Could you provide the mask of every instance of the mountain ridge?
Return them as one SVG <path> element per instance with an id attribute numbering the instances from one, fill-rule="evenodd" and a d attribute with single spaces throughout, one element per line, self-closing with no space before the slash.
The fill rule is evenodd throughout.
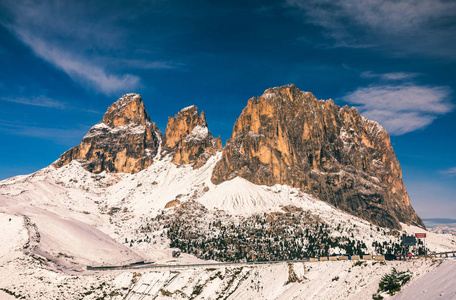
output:
<path id="1" fill-rule="evenodd" d="M 177 166 L 190 164 L 195 168 L 201 168 L 209 158 L 222 150 L 222 157 L 217 163 L 210 178 L 216 185 L 239 176 L 255 184 L 270 186 L 283 184 L 298 188 L 343 210 L 382 226 L 399 229 L 401 222 L 425 227 L 423 223 L 410 205 L 410 200 L 402 180 L 402 173 L 387 133 L 378 123 L 362 117 L 355 108 L 336 106 L 333 100 L 318 100 L 311 92 L 303 92 L 291 84 L 267 89 L 262 96 L 251 98 L 235 123 L 232 136 L 223 148 L 220 137 L 214 138 L 209 131 L 204 111 L 200 113 L 195 105 L 184 108 L 173 117 L 169 117 L 166 130 L 163 136 L 146 111 L 140 95 L 136 94 L 126 94 L 109 107 L 101 122 L 93 127 L 83 139 L 80 145 L 65 152 L 54 165 L 59 168 L 74 159 L 81 161 L 87 170 L 96 173 L 104 171 L 134 173 L 149 167 L 155 157 L 171 156 L 172 162 Z"/>

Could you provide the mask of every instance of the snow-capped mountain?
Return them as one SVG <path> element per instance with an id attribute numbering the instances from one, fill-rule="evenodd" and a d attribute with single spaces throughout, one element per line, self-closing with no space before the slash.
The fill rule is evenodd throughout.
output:
<path id="1" fill-rule="evenodd" d="M 335 254 L 387 253 L 400 252 L 401 233 L 425 232 L 421 220 L 413 210 L 402 182 L 399 163 L 395 157 L 387 134 L 381 126 L 360 116 L 355 109 L 335 107 L 334 102 L 317 100 L 312 94 L 299 91 L 296 87 L 290 85 L 268 90 L 263 96 L 251 99 L 234 126 L 233 135 L 223 149 L 220 138 L 213 138 L 203 113 L 194 106 L 186 107 L 170 119 L 163 137 L 149 117 L 139 94 L 127 94 L 109 107 L 102 121 L 91 128 L 80 144 L 64 153 L 55 163 L 30 175 L 14 177 L 0 182 L 0 217 L 3 245 L 0 249 L 0 272 L 26 272 L 36 267 L 50 279 L 50 270 L 72 274 L 85 271 L 87 266 L 126 265 L 141 261 L 157 263 L 175 261 L 171 256 L 172 249 L 180 249 L 183 253 L 180 262 L 286 260 Z M 428 233 L 427 247 L 430 251 L 455 250 L 454 236 Z M 201 282 L 188 284 L 196 289 L 204 280 L 220 278 L 218 289 L 227 288 L 226 295 L 241 295 L 242 291 L 231 285 L 211 272 L 201 275 Z M 163 289 L 171 278 L 168 273 L 161 282 Z M 235 273 L 245 279 L 252 275 L 241 271 Z M 112 283 L 108 286 L 118 285 L 119 294 L 125 283 Z M 301 280 L 307 272 L 305 268 L 300 271 Z M 17 275 L 19 283 L 28 275 Z M 228 272 L 221 277 L 228 278 L 233 274 Z M 423 251 L 424 245 L 420 244 L 417 251 Z M 0 280 L 3 285 L 7 281 L 6 277 Z M 125 280 L 138 282 L 127 276 Z"/>
<path id="2" fill-rule="evenodd" d="M 151 121 L 138 94 L 127 94 L 111 105 L 100 123 L 94 126 L 83 139 L 80 145 L 65 152 L 54 165 L 58 168 L 77 159 L 92 173 L 109 172 L 122 173 L 137 172 L 149 167 L 161 148 L 161 156 L 168 154 L 176 165 L 191 164 L 196 168 L 203 166 L 210 157 L 223 150 L 222 156 L 211 175 L 211 181 L 216 184 L 238 177 L 244 178 L 255 184 L 271 186 L 281 184 L 297 188 L 354 215 L 381 226 L 400 229 L 400 222 L 425 227 L 413 209 L 403 183 L 400 165 L 396 158 L 387 133 L 380 125 L 361 116 L 356 109 L 336 106 L 332 100 L 317 100 L 311 93 L 302 92 L 293 85 L 267 89 L 262 96 L 250 99 L 234 126 L 233 133 L 224 150 L 220 138 L 213 138 L 208 128 L 204 112 L 200 114 L 195 106 L 184 108 L 173 118 L 169 118 L 163 140 L 156 124 Z"/>

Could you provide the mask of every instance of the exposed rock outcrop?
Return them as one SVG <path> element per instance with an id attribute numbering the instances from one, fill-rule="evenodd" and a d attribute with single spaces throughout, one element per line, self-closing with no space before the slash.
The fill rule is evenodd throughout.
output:
<path id="1" fill-rule="evenodd" d="M 176 206 L 180 204 L 180 200 L 171 200 L 173 201 L 169 201 L 165 206 L 165 209 L 170 208 Z"/>
<path id="2" fill-rule="evenodd" d="M 79 160 L 86 169 L 94 173 L 99 173 L 103 171 L 112 172 L 137 172 L 151 165 L 153 159 L 157 153 L 161 139 L 161 134 L 155 123 L 151 122 L 150 118 L 144 107 L 140 94 L 126 94 L 110 106 L 104 116 L 102 121 L 91 128 L 82 141 L 80 145 L 72 148 L 61 155 L 60 159 L 55 162 L 53 166 L 60 167 L 69 163 L 73 160 Z"/>
<path id="3" fill-rule="evenodd" d="M 198 168 L 205 164 L 206 160 L 218 151 L 222 151 L 222 145 L 220 137 L 214 139 L 208 129 L 204 111 L 199 114 L 196 106 L 190 106 L 183 109 L 173 117 L 169 117 L 167 127 L 163 139 L 162 150 L 164 154 L 171 153 L 173 156 L 173 162 L 177 165 L 188 164 L 192 164 L 194 168 Z"/>
<path id="4" fill-rule="evenodd" d="M 356 109 L 345 106 L 341 108 L 331 100 L 326 101 L 318 100 L 310 93 L 302 91 L 291 85 L 266 90 L 264 94 L 258 98 L 251 98 L 235 124 L 232 136 L 228 141 L 221 158 L 213 172 L 212 181 L 216 184 L 239 176 L 256 184 L 271 185 L 278 183 L 300 188 L 341 209 L 379 225 L 394 228 L 400 228 L 399 222 L 425 226 L 410 204 L 410 200 L 403 183 L 401 169 L 390 142 L 389 134 L 377 123 L 362 117 Z"/>

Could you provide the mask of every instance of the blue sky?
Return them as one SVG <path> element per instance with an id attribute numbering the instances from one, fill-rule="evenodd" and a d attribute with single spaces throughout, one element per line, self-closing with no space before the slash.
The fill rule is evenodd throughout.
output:
<path id="1" fill-rule="evenodd" d="M 292 83 L 302 90 L 312 92 L 319 99 L 334 99 L 337 105 L 356 106 L 364 116 L 376 120 L 389 131 L 396 154 L 402 166 L 404 181 L 414 207 L 421 217 L 456 217 L 456 38 L 456 2 L 440 0 L 366 1 L 297 0 L 265 1 L 37 1 L 1 0 L 0 5 L 0 153 L 0 179 L 33 172 L 50 164 L 69 148 L 78 144 L 90 127 L 100 121 L 107 107 L 124 93 L 139 92 L 152 119 L 163 132 L 168 118 L 192 103 L 205 110 L 212 135 L 221 135 L 223 141 L 229 138 L 235 121 L 251 96 L 260 96 L 267 88 Z"/>

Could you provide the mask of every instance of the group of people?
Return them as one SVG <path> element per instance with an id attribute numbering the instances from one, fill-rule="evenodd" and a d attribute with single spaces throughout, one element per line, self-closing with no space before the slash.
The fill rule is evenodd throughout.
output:
<path id="1" fill-rule="evenodd" d="M 410 261 L 412 257 L 412 254 L 410 253 L 409 252 L 407 256 L 404 256 L 404 259 L 407 257 Z M 398 256 L 398 260 L 401 260 L 402 259 L 402 255 L 400 253 Z"/>

